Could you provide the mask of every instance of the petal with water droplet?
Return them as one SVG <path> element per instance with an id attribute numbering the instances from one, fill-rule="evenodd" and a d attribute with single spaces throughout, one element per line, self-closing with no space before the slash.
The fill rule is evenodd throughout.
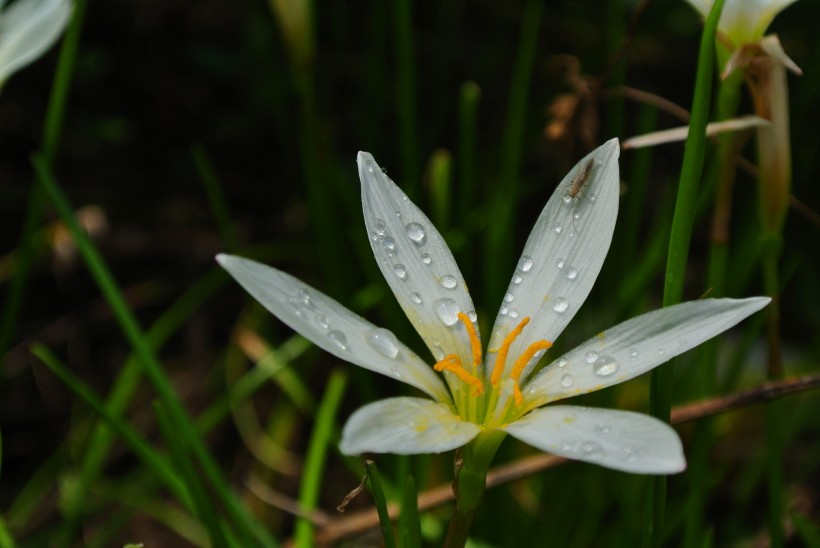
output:
<path id="1" fill-rule="evenodd" d="M 408 348 L 397 340 L 386 330 L 375 331 L 380 337 L 379 342 L 388 341 L 395 346 L 396 354 L 392 357 L 393 349 L 386 353 L 383 345 L 373 344 L 373 333 L 376 327 L 329 297 L 285 273 L 251 260 L 223 254 L 217 256 L 217 261 L 260 303 L 283 322 L 318 346 L 340 358 L 370 370 L 395 378 L 396 369 L 401 371 L 401 380 L 423 391 L 439 401 L 450 401 L 449 393 L 441 380 L 430 367 Z"/>
<path id="2" fill-rule="evenodd" d="M 613 138 L 579 162 L 560 183 L 538 218 L 515 269 L 509 291 L 515 295 L 520 318 L 531 317 L 530 322 L 510 348 L 509 356 L 518 356 L 533 342 L 544 339 L 553 343 L 584 302 L 601 268 L 611 241 L 618 209 L 619 175 L 618 161 L 619 151 L 617 140 Z M 505 335 L 511 331 L 519 321 L 508 315 L 498 314 L 489 348 L 499 348 Z M 567 202 L 563 199 L 590 161 L 595 163 L 587 174 L 588 178 L 575 197 Z M 534 361 L 524 370 L 524 377 L 534 365 Z M 564 265 L 574 268 L 569 277 Z M 575 213 L 581 213 L 579 220 L 574 218 Z M 594 200 L 590 199 L 593 193 L 598 197 Z M 561 259 L 556 267 L 556 257 Z"/>
<path id="3" fill-rule="evenodd" d="M 468 335 L 460 322 L 441 321 L 435 303 L 447 298 L 455 303 L 456 313 L 474 310 L 465 282 L 445 241 L 424 213 L 409 200 L 406 196 L 385 174 L 369 153 L 360 152 L 357 159 L 362 189 L 362 202 L 367 235 L 382 228 L 385 238 L 390 238 L 394 248 L 387 264 L 382 260 L 387 256 L 383 244 L 369 239 L 378 264 L 394 294 L 410 320 L 432 352 L 436 341 L 440 341 L 440 345 L 446 354 L 457 354 L 464 364 L 472 361 Z M 412 283 L 404 283 L 392 269 L 398 259 L 406 270 L 406 279 Z M 417 294 L 424 301 L 419 304 Z M 384 223 L 377 227 L 377 221 Z"/>
<path id="4" fill-rule="evenodd" d="M 476 436 L 482 430 L 478 425 L 465 421 L 456 415 L 444 404 L 419 398 L 399 397 L 374 402 L 359 409 L 348 420 L 343 429 L 340 447 L 342 453 L 348 455 L 356 455 L 368 452 L 380 453 L 407 454 L 441 453 L 463 446 Z"/>
<path id="5" fill-rule="evenodd" d="M 503 429 L 516 438 L 543 451 L 575 460 L 583 461 L 626 472 L 648 474 L 669 474 L 683 471 L 686 465 L 681 442 L 676 432 L 668 425 L 652 417 L 632 412 L 571 406 L 550 406 L 532 412 Z"/>
<path id="6" fill-rule="evenodd" d="M 601 389 L 633 378 L 725 331 L 768 304 L 771 300 L 762 296 L 744 299 L 709 299 L 684 303 L 653 311 L 631 319 L 597 335 L 561 357 L 560 361 L 567 363 L 566 367 L 547 366 L 527 383 L 526 406 L 532 407 L 571 396 Z M 571 391 L 562 385 L 561 378 L 569 372 L 576 378 Z M 658 348 L 670 349 L 661 353 Z"/>

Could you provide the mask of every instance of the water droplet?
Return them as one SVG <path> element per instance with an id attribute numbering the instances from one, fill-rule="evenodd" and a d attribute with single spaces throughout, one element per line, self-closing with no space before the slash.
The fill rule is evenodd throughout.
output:
<path id="1" fill-rule="evenodd" d="M 619 369 L 619 364 L 611 356 L 605 355 L 600 357 L 594 362 L 593 371 L 596 375 L 603 377 L 609 376 L 615 373 Z"/>
<path id="2" fill-rule="evenodd" d="M 469 311 L 467 315 L 470 321 L 474 323 L 477 322 L 477 315 L 475 311 Z"/>
<path id="3" fill-rule="evenodd" d="M 563 227 L 559 225 L 557 226 L 556 226 L 554 230 L 556 234 L 561 234 Z"/>
<path id="4" fill-rule="evenodd" d="M 572 196 L 571 196 L 568 194 L 567 194 L 562 197 L 562 199 L 563 203 L 568 205 L 569 204 L 572 202 Z"/>
<path id="5" fill-rule="evenodd" d="M 510 308 L 509 312 L 509 316 L 512 318 L 516 318 L 520 315 L 519 314 L 518 310 L 514 308 Z"/>
<path id="6" fill-rule="evenodd" d="M 439 281 L 441 286 L 447 289 L 454 289 L 457 285 L 457 281 L 455 277 L 450 275 L 444 275 Z"/>
<path id="7" fill-rule="evenodd" d="M 629 354 L 630 358 L 634 360 L 635 359 L 638 357 L 639 353 L 637 349 L 636 348 L 632 348 L 631 350 L 630 348 Z"/>
<path id="8" fill-rule="evenodd" d="M 394 272 L 399 279 L 404 280 L 407 278 L 407 271 L 406 267 L 402 264 L 395 264 L 393 268 Z"/>
<path id="9" fill-rule="evenodd" d="M 533 266 L 533 261 L 531 257 L 525 255 L 520 258 L 517 269 L 524 273 L 528 272 Z"/>
<path id="10" fill-rule="evenodd" d="M 578 275 L 578 271 L 574 268 L 570 267 L 568 270 L 566 275 L 567 279 L 572 280 L 576 279 Z"/>
<path id="11" fill-rule="evenodd" d="M 316 320 L 320 327 L 324 328 L 322 329 L 327 329 L 329 326 L 329 320 L 327 316 L 321 314 L 316 317 Z"/>
<path id="12" fill-rule="evenodd" d="M 310 296 L 307 290 L 303 289 L 299 289 L 297 292 L 297 297 L 300 302 L 306 306 L 310 304 Z"/>
<path id="13" fill-rule="evenodd" d="M 502 315 L 507 315 L 509 311 L 509 308 L 506 306 L 502 306 L 499 313 Z"/>
<path id="14" fill-rule="evenodd" d="M 574 383 L 574 378 L 572 375 L 566 374 L 562 376 L 561 380 L 561 384 L 564 388 L 568 388 L 572 386 Z"/>
<path id="15" fill-rule="evenodd" d="M 388 255 L 388 256 L 392 256 L 396 251 L 396 245 L 394 240 L 390 237 L 385 237 L 382 243 Z"/>
<path id="16" fill-rule="evenodd" d="M 599 356 L 597 352 L 593 351 L 588 351 L 585 355 L 585 361 L 590 364 L 592 364 L 596 362 Z"/>
<path id="17" fill-rule="evenodd" d="M 631 447 L 625 446 L 622 451 L 625 461 L 632 463 L 637 461 L 641 459 L 640 451 Z"/>
<path id="18" fill-rule="evenodd" d="M 565 263 L 564 259 L 560 258 L 562 259 L 558 259 L 556 264 L 557 268 L 561 269 L 564 267 Z"/>
<path id="19" fill-rule="evenodd" d="M 381 354 L 389 358 L 395 358 L 398 354 L 399 350 L 398 346 L 398 342 L 394 334 L 388 330 L 383 328 L 377 328 L 368 332 L 366 336 L 367 342 L 376 350 Z"/>
<path id="20" fill-rule="evenodd" d="M 505 302 L 509 303 L 513 301 L 515 297 L 514 296 L 512 293 L 508 292 L 507 292 L 504 297 L 504 302 Z"/>
<path id="21" fill-rule="evenodd" d="M 412 292 L 410 295 L 410 299 L 416 304 L 421 304 L 423 301 L 421 296 L 416 292 Z"/>
<path id="22" fill-rule="evenodd" d="M 303 313 L 300 301 L 297 297 L 291 297 L 287 300 L 293 309 L 294 313 L 298 316 L 302 316 Z"/>
<path id="23" fill-rule="evenodd" d="M 435 341 L 433 349 L 433 353 L 435 357 L 438 361 L 442 360 L 445 356 L 445 352 L 444 351 L 441 347 L 441 345 L 440 341 Z"/>
<path id="24" fill-rule="evenodd" d="M 382 236 L 384 235 L 386 230 L 386 226 L 385 222 L 381 219 L 375 219 L 374 224 L 374 228 L 377 234 Z"/>
<path id="25" fill-rule="evenodd" d="M 401 218 L 402 215 L 400 211 L 399 210 L 395 210 L 394 212 L 397 218 Z"/>
<path id="26" fill-rule="evenodd" d="M 658 347 L 657 350 L 656 349 L 658 355 L 665 355 L 666 353 L 666 349 L 663 347 Z"/>
<path id="27" fill-rule="evenodd" d="M 455 300 L 448 298 L 441 298 L 434 301 L 433 306 L 435 312 L 438 317 L 445 325 L 450 326 L 454 325 L 458 320 L 458 314 L 460 310 Z"/>
<path id="28" fill-rule="evenodd" d="M 577 418 L 576 414 L 571 413 L 567 413 L 564 418 L 564 422 L 569 423 L 570 423 L 574 422 Z"/>
<path id="29" fill-rule="evenodd" d="M 397 368 L 393 367 L 390 370 L 390 372 L 394 377 L 395 378 L 399 379 L 402 378 L 402 374 L 401 373 Z"/>
<path id="30" fill-rule="evenodd" d="M 561 314 L 565 312 L 569 307 L 567 299 L 560 297 L 555 299 L 553 309 L 556 313 Z"/>
<path id="31" fill-rule="evenodd" d="M 422 262 L 426 265 L 430 265 L 432 261 L 432 260 L 431 256 L 427 253 L 423 253 L 421 256 Z"/>
<path id="32" fill-rule="evenodd" d="M 344 333 L 338 330 L 333 330 L 328 333 L 329 338 L 333 341 L 336 346 L 342 350 L 347 350 L 347 339 Z"/>
<path id="33" fill-rule="evenodd" d="M 406 224 L 406 233 L 409 239 L 413 241 L 416 245 L 423 245 L 426 236 L 422 225 L 416 222 Z"/>
<path id="34" fill-rule="evenodd" d="M 584 456 L 589 459 L 597 459 L 603 457 L 604 452 L 602 446 L 598 443 L 593 441 L 584 442 L 581 446 L 581 451 Z"/>
<path id="35" fill-rule="evenodd" d="M 595 431 L 598 433 L 602 434 L 606 434 L 610 432 L 611 428 L 607 425 L 603 424 L 597 424 L 595 427 Z"/>
<path id="36" fill-rule="evenodd" d="M 591 192 L 587 194 L 587 196 L 590 202 L 595 202 L 597 198 L 596 194 Z"/>
<path id="37" fill-rule="evenodd" d="M 568 360 L 564 359 L 566 358 L 562 358 L 558 360 L 557 365 L 560 368 L 564 368 L 568 364 Z"/>
<path id="38" fill-rule="evenodd" d="M 513 276 L 512 283 L 516 285 L 517 285 L 521 283 L 523 279 L 521 275 L 516 274 Z"/>

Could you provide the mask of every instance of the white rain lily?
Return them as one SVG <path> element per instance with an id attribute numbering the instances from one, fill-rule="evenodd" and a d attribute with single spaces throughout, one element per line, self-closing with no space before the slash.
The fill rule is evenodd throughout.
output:
<path id="1" fill-rule="evenodd" d="M 731 40 L 736 48 L 744 44 L 756 42 L 761 39 L 770 24 L 778 13 L 797 0 L 726 0 L 723 9 L 719 23 L 719 31 Z M 703 17 L 707 17 L 714 3 L 714 0 L 687 0 Z"/>
<path id="2" fill-rule="evenodd" d="M 579 309 L 598 275 L 611 241 L 618 208 L 619 179 L 617 139 L 597 148 L 569 173 L 542 211 L 520 257 L 497 316 L 487 350 L 483 356 L 476 315 L 465 282 L 444 239 L 428 219 L 385 174 L 368 153 L 358 153 L 365 225 L 378 264 L 404 311 L 437 360 L 432 368 L 387 330 L 376 327 L 333 300 L 288 274 L 243 258 L 219 254 L 217 261 L 256 299 L 286 324 L 335 356 L 419 388 L 431 398 L 396 397 L 367 404 L 352 415 L 343 429 L 341 451 L 350 455 L 368 452 L 405 454 L 438 453 L 462 447 L 474 440 L 503 438 L 505 432 L 543 451 L 624 471 L 657 474 L 678 472 L 686 468 L 681 443 L 674 430 L 659 420 L 632 412 L 564 405 L 543 405 L 626 381 L 724 331 L 769 303 L 767 298 L 701 300 L 665 308 L 635 318 L 603 332 L 536 372 L 534 367 Z"/>
<path id="3" fill-rule="evenodd" d="M 13 73 L 40 57 L 51 47 L 63 31 L 70 17 L 72 5 L 70 0 L 17 0 L 0 12 L 0 85 L 6 81 Z M 0 8 L 4 6 L 5 1 L 0 1 Z"/>

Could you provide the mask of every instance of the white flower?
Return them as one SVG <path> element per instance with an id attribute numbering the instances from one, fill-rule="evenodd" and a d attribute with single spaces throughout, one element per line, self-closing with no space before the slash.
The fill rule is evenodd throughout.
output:
<path id="1" fill-rule="evenodd" d="M 0 84 L 6 81 L 11 74 L 35 60 L 47 51 L 62 33 L 69 19 L 72 6 L 70 0 L 17 0 L 0 13 Z M 5 3 L 0 0 L 0 8 Z"/>
<path id="2" fill-rule="evenodd" d="M 463 278 L 445 241 L 429 220 L 383 172 L 368 153 L 358 153 L 365 225 L 376 260 L 398 301 L 436 359 L 433 368 L 396 339 L 390 331 L 376 327 L 328 297 L 287 274 L 243 258 L 221 255 L 216 259 L 254 297 L 289 326 L 329 352 L 345 360 L 412 385 L 432 398 L 400 397 L 377 401 L 356 411 L 344 427 L 340 450 L 348 455 L 367 452 L 407 454 L 438 453 L 461 447 L 481 434 L 500 430 L 547 452 L 630 472 L 661 474 L 681 471 L 686 466 L 680 441 L 673 428 L 653 418 L 632 412 L 545 404 L 626 381 L 720 333 L 766 305 L 769 298 L 704 300 L 665 308 L 635 318 L 603 332 L 531 375 L 538 361 L 576 313 L 597 278 L 613 235 L 618 205 L 619 180 L 617 140 L 610 141 L 589 155 L 565 178 L 543 210 L 527 242 L 497 316 L 484 358 L 473 305 Z"/>
<path id="3" fill-rule="evenodd" d="M 750 43 L 756 42 L 762 38 L 766 30 L 778 13 L 797 0 L 726 0 L 724 5 L 719 24 L 719 30 L 733 42 L 735 47 Z M 703 17 L 707 17 L 715 0 L 687 0 Z"/>

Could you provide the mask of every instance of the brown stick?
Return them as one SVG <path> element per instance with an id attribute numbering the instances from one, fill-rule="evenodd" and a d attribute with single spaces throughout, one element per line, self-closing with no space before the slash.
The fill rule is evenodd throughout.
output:
<path id="1" fill-rule="evenodd" d="M 726 396 L 683 405 L 672 410 L 671 420 L 672 424 L 678 424 L 714 415 L 722 412 L 772 400 L 776 398 L 813 389 L 820 387 L 820 374 L 807 376 L 762 384 L 755 388 Z M 487 487 L 493 487 L 515 481 L 567 462 L 565 458 L 547 454 L 537 454 L 491 469 L 487 477 Z M 342 518 L 332 518 L 327 525 L 317 532 L 315 540 L 319 545 L 332 543 L 340 539 L 377 527 L 380 523 L 375 508 L 349 514 Z M 454 500 L 451 485 L 447 484 L 430 489 L 419 496 L 418 503 L 419 511 L 425 511 Z M 399 507 L 395 504 L 388 504 L 388 510 L 392 520 L 399 516 Z"/>

